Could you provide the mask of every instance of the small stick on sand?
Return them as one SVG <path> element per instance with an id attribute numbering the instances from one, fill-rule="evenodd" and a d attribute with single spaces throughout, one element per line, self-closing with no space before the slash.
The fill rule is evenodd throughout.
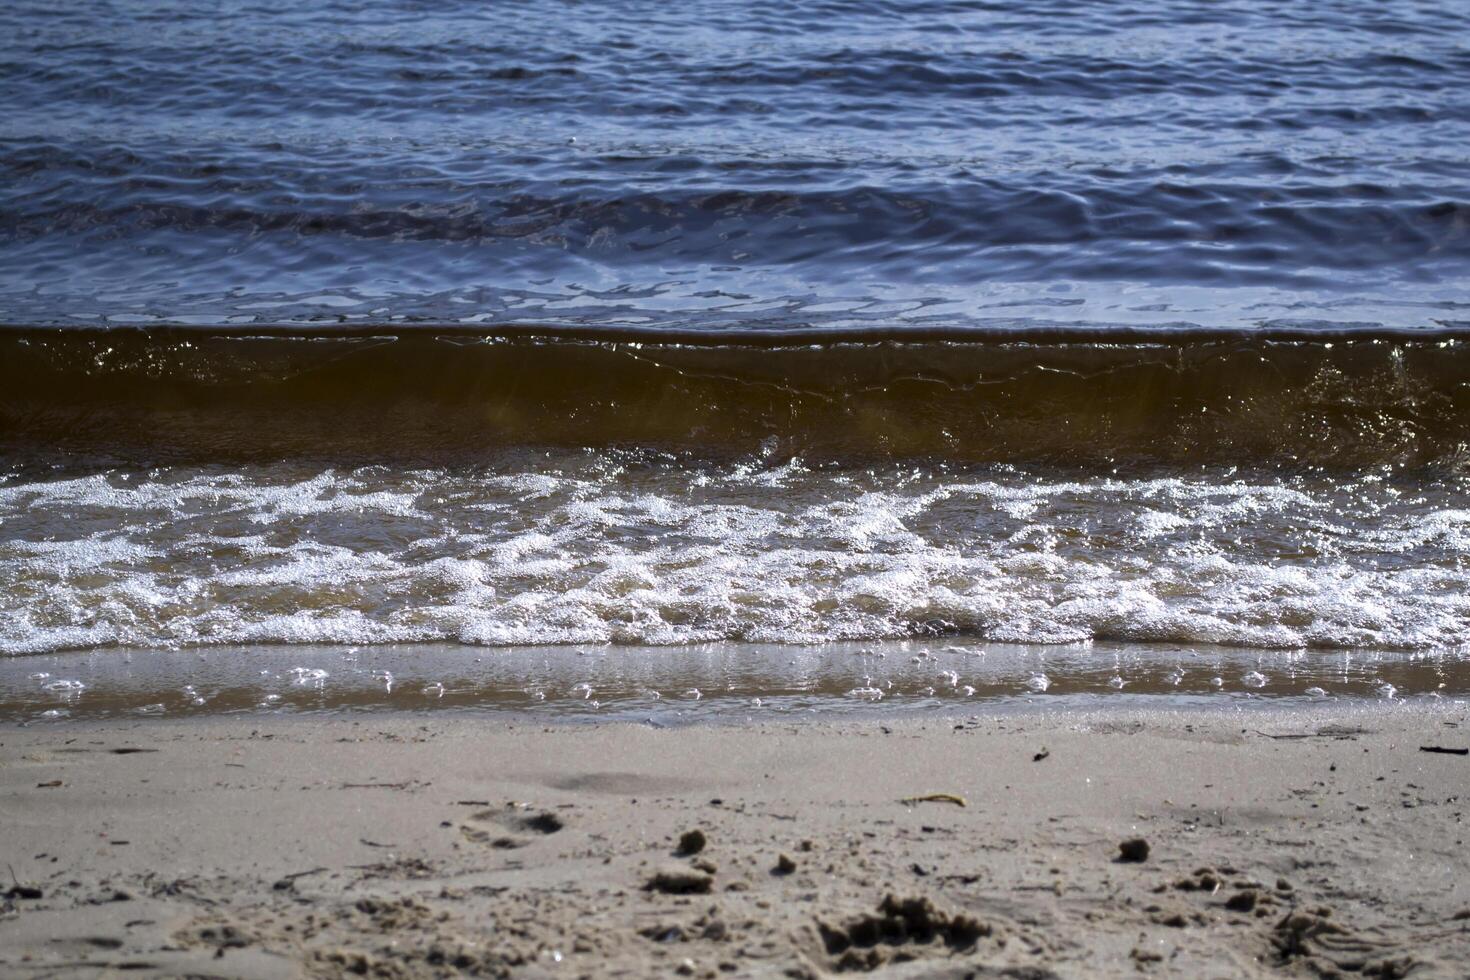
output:
<path id="1" fill-rule="evenodd" d="M 303 871 L 290 873 L 283 876 L 281 880 L 295 880 L 299 878 L 327 872 L 330 869 L 326 867 L 319 867 Z"/>
<path id="2" fill-rule="evenodd" d="M 1424 752 L 1456 755 L 1463 756 L 1470 755 L 1470 748 L 1458 748 L 1438 746 L 1424 746 L 1420 745 L 1419 751 Z"/>
<path id="3" fill-rule="evenodd" d="M 967 805 L 964 798 L 955 794 L 943 793 L 934 793 L 923 795 L 901 798 L 899 802 L 906 805 L 911 805 L 922 802 L 941 802 L 952 803 L 962 808 Z"/>

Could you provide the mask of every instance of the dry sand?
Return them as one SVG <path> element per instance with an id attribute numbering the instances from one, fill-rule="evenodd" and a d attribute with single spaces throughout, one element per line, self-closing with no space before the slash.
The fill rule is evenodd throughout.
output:
<path id="1" fill-rule="evenodd" d="M 1470 887 L 1464 843 L 1470 756 L 1421 752 L 1420 745 L 1470 747 L 1464 706 L 1367 710 L 1028 715 L 994 718 L 661 729 L 628 725 L 532 727 L 498 718 L 407 714 L 75 725 L 0 729 L 1 857 L 19 881 L 0 905 L 0 974 L 9 977 L 140 975 L 251 976 L 816 976 L 855 970 L 886 977 L 1045 977 L 1470 976 Z M 1120 862 L 1120 841 L 1145 839 L 1147 860 Z M 678 854 L 680 836 L 698 829 L 705 839 L 698 854 Z M 955 793 L 967 806 L 943 799 L 903 802 L 903 798 Z"/>

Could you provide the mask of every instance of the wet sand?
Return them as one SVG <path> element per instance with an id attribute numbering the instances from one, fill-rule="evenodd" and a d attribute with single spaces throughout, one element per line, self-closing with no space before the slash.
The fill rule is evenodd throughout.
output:
<path id="1" fill-rule="evenodd" d="M 546 726 L 488 716 L 386 714 L 135 720 L 0 728 L 1 858 L 15 873 L 0 904 L 0 972 L 7 976 L 449 976 L 586 977 L 655 975 L 805 977 L 866 970 L 877 976 L 1053 977 L 1461 976 L 1470 957 L 1470 867 L 1464 846 L 1470 756 L 1422 751 L 1421 746 L 1470 748 L 1465 705 L 1043 714 L 661 728 L 626 723 Z M 1120 842 L 1146 840 L 1146 860 L 1121 861 Z M 699 830 L 698 853 L 680 853 L 680 836 Z"/>

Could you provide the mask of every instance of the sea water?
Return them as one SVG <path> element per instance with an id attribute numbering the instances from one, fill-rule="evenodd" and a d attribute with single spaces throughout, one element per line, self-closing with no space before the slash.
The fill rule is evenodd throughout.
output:
<path id="1" fill-rule="evenodd" d="M 1070 4 L 986 2 L 355 4 L 20 3 L 0 11 L 0 648 L 0 713 L 249 709 L 357 703 L 642 705 L 649 698 L 770 706 L 1086 697 L 1460 696 L 1470 689 L 1470 167 L 1470 12 L 1459 4 Z"/>

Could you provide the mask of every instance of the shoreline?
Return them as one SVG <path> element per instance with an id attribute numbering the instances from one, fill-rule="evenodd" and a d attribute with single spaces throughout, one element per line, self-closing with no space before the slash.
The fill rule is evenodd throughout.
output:
<path id="1" fill-rule="evenodd" d="M 1183 644 L 1090 642 L 1049 646 L 935 639 L 802 645 L 722 643 L 645 647 L 583 645 L 486 648 L 437 643 L 387 646 L 257 644 L 163 650 L 109 649 L 0 658 L 0 724 L 22 722 L 67 724 L 103 719 L 245 717 L 350 711 L 376 716 L 407 711 L 433 716 L 447 712 L 542 721 L 693 723 L 779 721 L 799 716 L 859 722 L 876 718 L 989 712 L 1156 710 L 1272 707 L 1283 702 L 1307 707 L 1460 698 L 1470 687 L 1470 672 L 1463 652 L 1303 651 Z"/>
<path id="2" fill-rule="evenodd" d="M 0 809 L 17 883 L 0 914 L 0 966 L 6 974 L 44 976 L 126 969 L 131 975 L 324 976 L 815 976 L 872 970 L 874 976 L 1122 977 L 1127 976 L 1452 976 L 1470 954 L 1470 895 L 1462 818 L 1470 757 L 1420 751 L 1420 746 L 1470 747 L 1470 711 L 1448 702 L 1439 706 L 1332 705 L 1251 713 L 1187 710 L 1104 711 L 689 726 L 672 730 L 625 724 L 556 725 L 445 713 L 148 719 L 0 729 Z M 1119 842 L 1140 836 L 1150 844 L 1147 861 L 1119 862 Z M 697 829 L 708 842 L 699 854 L 677 855 L 679 836 Z"/>

